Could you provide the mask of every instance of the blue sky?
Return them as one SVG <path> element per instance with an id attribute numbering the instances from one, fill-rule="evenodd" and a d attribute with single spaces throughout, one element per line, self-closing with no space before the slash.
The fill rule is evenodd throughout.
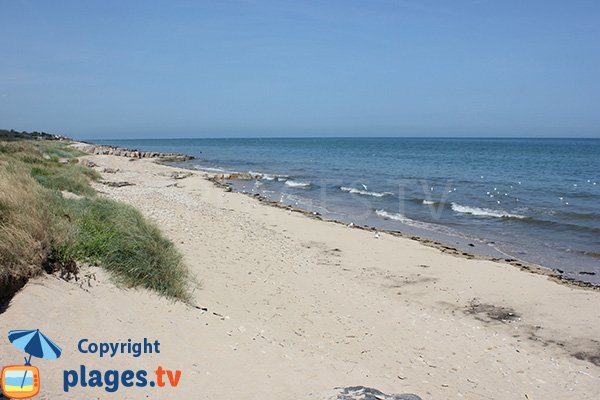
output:
<path id="1" fill-rule="evenodd" d="M 529 136 L 600 137 L 600 1 L 486 1 L 368 0 L 312 1 L 293 0 L 269 1 L 248 0 L 188 1 L 60 1 L 0 0 L 0 128 L 61 132 L 81 138 L 296 136 Z"/>

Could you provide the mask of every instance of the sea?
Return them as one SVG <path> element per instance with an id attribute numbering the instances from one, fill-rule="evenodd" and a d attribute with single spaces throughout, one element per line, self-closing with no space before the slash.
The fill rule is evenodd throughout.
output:
<path id="1" fill-rule="evenodd" d="M 232 138 L 228 139 L 183 139 L 95 140 L 99 143 L 148 151 L 175 152 L 193 155 L 196 159 L 180 163 L 180 167 L 215 172 L 250 172 L 260 178 L 252 180 L 230 182 L 235 190 L 259 195 L 349 224 L 392 230 L 436 240 L 475 254 L 519 260 L 553 269 L 567 278 L 600 284 L 600 139 L 420 138 Z"/>

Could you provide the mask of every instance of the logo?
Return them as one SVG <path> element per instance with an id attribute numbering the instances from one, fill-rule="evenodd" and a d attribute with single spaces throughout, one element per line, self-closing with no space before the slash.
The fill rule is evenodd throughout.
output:
<path id="1" fill-rule="evenodd" d="M 63 370 L 63 389 L 65 393 L 77 388 L 83 391 L 87 388 L 103 390 L 111 394 L 120 390 L 135 387 L 159 390 L 178 387 L 183 372 L 178 369 L 168 369 L 159 364 L 156 368 L 135 370 L 127 369 L 119 369 L 99 370 L 90 365 L 81 364 L 78 368 Z M 24 365 L 11 365 L 2 367 L 0 375 L 0 382 L 1 394 L 11 399 L 29 399 L 39 395 L 41 387 L 41 379 L 39 369 L 31 364 L 32 357 L 51 360 L 61 357 L 62 349 L 40 331 L 41 330 L 14 330 L 9 332 L 8 337 L 13 345 L 27 354 Z M 150 340 L 144 336 L 143 340 L 135 341 L 130 338 L 125 341 L 121 340 L 114 342 L 97 342 L 84 338 L 79 340 L 77 348 L 82 355 L 102 358 L 109 357 L 129 356 L 136 358 L 146 354 L 160 353 L 160 342 L 156 340 Z"/>
<path id="2" fill-rule="evenodd" d="M 56 359 L 61 356 L 62 349 L 46 336 L 38 329 L 34 330 L 14 330 L 9 332 L 8 337 L 10 342 L 17 348 L 25 352 L 29 357 L 25 357 L 25 366 L 15 365 L 3 367 L 0 376 L 0 386 L 3 394 L 12 399 L 22 399 L 33 398 L 39 393 L 41 384 L 39 371 L 37 367 L 31 365 L 31 360 L 32 356 L 44 359 Z"/>
<path id="3" fill-rule="evenodd" d="M 3 367 L 1 375 L 2 379 L 2 391 L 5 396 L 14 399 L 22 399 L 31 398 L 35 396 L 39 393 L 40 387 L 39 371 L 37 367 L 31 366 L 8 366 Z"/>
<path id="4" fill-rule="evenodd" d="M 134 387 L 161 390 L 161 389 L 178 387 L 182 374 L 181 370 L 166 369 L 159 365 L 154 369 L 131 370 L 111 369 L 103 371 L 90 366 L 81 364 L 78 369 L 64 370 L 63 379 L 63 389 L 65 393 L 74 388 L 101 388 L 108 393 L 112 393 Z M 117 342 L 99 342 L 91 341 L 87 338 L 82 338 L 78 343 L 77 348 L 81 354 L 98 358 L 128 356 L 135 358 L 148 354 L 161 354 L 160 341 L 146 338 L 140 341 L 135 341 L 130 338 L 125 341 L 121 340 Z M 119 363 L 120 367 L 125 364 Z"/>

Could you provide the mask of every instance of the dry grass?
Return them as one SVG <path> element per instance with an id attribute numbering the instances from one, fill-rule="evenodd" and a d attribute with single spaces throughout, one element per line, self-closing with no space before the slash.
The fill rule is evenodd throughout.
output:
<path id="1" fill-rule="evenodd" d="M 78 164 L 75 157 L 81 154 L 62 143 L 42 141 L 15 141 L 11 142 L 0 142 L 0 312 L 3 303 L 31 277 L 41 273 L 43 262 L 50 257 L 61 262 L 75 260 L 95 262 L 107 269 L 121 282 L 131 286 L 142 286 L 172 298 L 188 300 L 188 272 L 181 260 L 181 256 L 170 241 L 164 238 L 158 228 L 144 219 L 138 211 L 124 204 L 96 197 L 89 181 L 100 177 L 96 171 Z M 85 196 L 78 200 L 62 198 L 61 191 L 67 191 Z"/>
<path id="2" fill-rule="evenodd" d="M 91 196 L 96 194 L 89 184 L 89 180 L 96 180 L 101 177 L 95 170 L 78 165 L 76 157 L 83 154 L 77 150 L 68 147 L 61 142 L 31 141 L 15 141 L 13 142 L 0 142 L 0 160 L 14 164 L 20 165 L 24 168 L 28 168 L 31 176 L 43 186 L 49 189 L 58 190 L 63 190 L 78 194 Z"/>
<path id="3" fill-rule="evenodd" d="M 50 245 L 50 233 L 47 228 L 51 225 L 51 216 L 47 208 L 41 203 L 44 196 L 43 190 L 38 186 L 34 180 L 23 168 L 4 165 L 0 167 L 0 238 L 0 264 L 9 266 L 0 270 L 0 277 L 4 273 L 16 273 L 18 265 L 37 265 L 44 258 Z"/>
<path id="4" fill-rule="evenodd" d="M 20 287 L 29 278 L 41 272 L 41 264 L 51 252 L 53 232 L 50 228 L 52 224 L 52 216 L 45 204 L 46 193 L 21 165 L 0 164 L 0 303 L 9 294 Z"/>

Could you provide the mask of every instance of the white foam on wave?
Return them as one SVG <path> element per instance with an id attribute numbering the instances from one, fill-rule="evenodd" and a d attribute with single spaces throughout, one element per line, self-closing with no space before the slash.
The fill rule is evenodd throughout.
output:
<path id="1" fill-rule="evenodd" d="M 405 223 L 408 223 L 417 222 L 399 213 L 393 213 L 383 210 L 376 210 L 375 212 L 377 215 L 387 219 L 389 219 Z"/>
<path id="2" fill-rule="evenodd" d="M 484 217 L 505 218 L 513 218 L 522 219 L 527 217 L 517 214 L 512 214 L 502 210 L 496 210 L 484 208 L 464 206 L 453 202 L 451 205 L 452 210 L 459 213 L 467 214 Z"/>
<path id="3" fill-rule="evenodd" d="M 271 181 L 275 180 L 280 181 L 285 181 L 289 178 L 288 177 L 287 175 L 275 174 L 264 174 L 263 177 L 263 179 Z"/>
<path id="4" fill-rule="evenodd" d="M 437 204 L 435 203 L 437 202 L 428 200 L 424 200 L 421 202 L 425 205 L 432 205 Z"/>
<path id="5" fill-rule="evenodd" d="M 414 220 L 400 213 L 394 213 L 379 209 L 380 210 L 375 210 L 375 214 L 387 220 L 397 221 L 405 225 L 424 230 L 428 231 L 432 231 L 444 234 L 450 236 L 462 236 L 460 233 L 451 228 L 436 224 L 427 222 Z"/>
<path id="6" fill-rule="evenodd" d="M 444 227 L 429 223 L 421 221 L 413 220 L 400 213 L 395 213 L 386 211 L 386 210 L 379 209 L 375 211 L 376 215 L 377 215 L 385 219 L 397 221 L 401 223 L 412 227 L 426 230 L 431 231 L 436 231 L 441 232 L 445 230 Z M 448 230 L 448 234 L 450 234 L 450 230 Z"/>
<path id="7" fill-rule="evenodd" d="M 387 192 L 372 192 L 364 190 L 357 189 L 355 188 L 342 186 L 340 189 L 341 190 L 348 193 L 357 194 L 375 197 L 379 197 L 378 198 L 390 195 L 393 195 L 393 193 Z"/>
<path id="8" fill-rule="evenodd" d="M 286 175 L 277 174 L 265 173 L 253 171 L 248 171 L 248 174 L 256 178 L 257 179 L 269 181 L 275 181 L 273 180 L 283 181 L 287 180 L 288 176 Z"/>
<path id="9" fill-rule="evenodd" d="M 195 165 L 191 168 L 193 168 L 200 171 L 211 172 L 225 172 L 226 170 L 222 168 L 212 167 L 204 167 L 199 165 Z"/>
<path id="10" fill-rule="evenodd" d="M 286 186 L 297 188 L 307 188 L 311 186 L 311 183 L 309 182 L 297 181 L 291 180 L 287 180 L 285 183 Z"/>

